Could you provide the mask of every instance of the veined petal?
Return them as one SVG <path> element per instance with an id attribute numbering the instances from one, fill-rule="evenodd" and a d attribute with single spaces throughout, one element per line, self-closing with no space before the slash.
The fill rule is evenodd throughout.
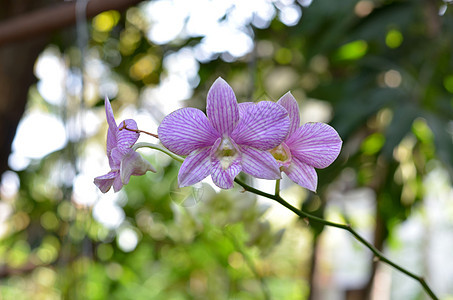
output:
<path id="1" fill-rule="evenodd" d="M 135 143 L 139 137 L 139 133 L 129 130 L 123 128 L 127 127 L 129 129 L 136 130 L 138 129 L 137 125 L 135 121 L 131 119 L 127 119 L 127 120 L 122 121 L 118 127 L 117 140 L 117 147 L 120 152 L 124 155 L 128 153 L 130 149 Z"/>
<path id="2" fill-rule="evenodd" d="M 161 141 L 164 146 L 171 151 L 179 155 L 189 155 L 192 151 L 210 146 L 220 137 L 219 133 L 215 130 L 204 113 L 198 109 L 192 108 L 183 108 L 173 112 L 164 118 L 158 129 L 158 134 Z"/>
<path id="3" fill-rule="evenodd" d="M 223 169 L 220 160 L 213 161 L 212 166 L 212 170 L 211 177 L 214 183 L 220 188 L 225 189 L 229 189 L 233 187 L 234 178 L 240 173 L 242 169 L 241 164 L 239 158 L 232 163 L 230 165 L 227 169 Z"/>
<path id="4" fill-rule="evenodd" d="M 156 172 L 153 166 L 138 153 L 130 149 L 128 153 L 125 155 L 121 161 L 120 173 L 121 175 L 121 180 L 124 185 L 128 184 L 131 175 L 138 176 L 144 175 L 147 171 Z"/>
<path id="5" fill-rule="evenodd" d="M 286 141 L 286 143 L 290 149 L 293 156 L 298 158 L 299 160 L 316 168 L 324 168 L 330 165 L 338 156 L 342 145 L 342 141 L 335 129 L 324 123 L 306 123 L 294 132 Z"/>
<path id="6" fill-rule="evenodd" d="M 273 102 L 267 101 L 262 101 L 248 107 L 243 116 L 240 120 L 237 126 L 231 135 L 232 139 L 239 145 L 246 146 L 250 146 L 262 150 L 268 150 L 276 147 L 287 137 L 289 126 L 289 119 L 287 111 L 281 106 Z"/>
<path id="7" fill-rule="evenodd" d="M 114 170 L 119 170 L 121 165 L 121 162 L 124 156 L 124 155 L 117 147 L 112 149 L 111 154 L 109 157 L 109 161 L 111 169 Z"/>
<path id="8" fill-rule="evenodd" d="M 311 166 L 305 163 L 294 157 L 293 157 L 292 161 L 289 167 L 283 170 L 290 179 L 299 185 L 312 191 L 316 193 L 318 178 L 315 169 Z"/>
<path id="9" fill-rule="evenodd" d="M 205 178 L 210 174 L 212 169 L 210 157 L 210 153 L 211 149 L 210 147 L 200 149 L 196 150 L 186 157 L 180 168 L 178 176 L 178 181 L 179 187 L 183 187 L 192 185 L 199 182 Z"/>
<path id="10" fill-rule="evenodd" d="M 289 132 L 288 136 L 292 135 L 299 127 L 300 126 L 300 122 L 299 107 L 297 101 L 291 93 L 292 92 L 288 92 L 280 98 L 277 103 L 284 107 L 287 111 L 289 116 L 290 123 Z"/>
<path id="11" fill-rule="evenodd" d="M 106 117 L 109 128 L 108 127 L 107 140 L 107 156 L 111 157 L 110 156 L 111 150 L 116 147 L 117 147 L 117 132 L 118 132 L 116 123 L 114 117 L 113 111 L 109 100 L 106 96 L 105 99 L 105 107 Z"/>
<path id="12" fill-rule="evenodd" d="M 100 189 L 102 193 L 106 193 L 112 186 L 114 181 L 119 175 L 118 171 L 110 171 L 110 172 L 104 175 L 94 178 L 94 184 Z"/>
<path id="13" fill-rule="evenodd" d="M 105 98 L 105 106 L 106 116 L 109 127 L 109 128 L 116 129 L 117 127 L 114 117 L 114 116 L 110 101 L 109 100 L 106 96 Z"/>
<path id="14" fill-rule="evenodd" d="M 210 89 L 207 96 L 207 105 L 206 110 L 208 118 L 215 129 L 222 135 L 226 134 L 228 135 L 232 132 L 239 120 L 239 110 L 237 101 L 234 92 L 225 80 L 219 77 L 213 84 Z"/>
<path id="15" fill-rule="evenodd" d="M 113 184 L 113 188 L 114 192 L 117 192 L 121 190 L 123 186 L 122 179 L 121 181 L 121 177 L 118 173 L 118 176 L 114 179 Z"/>
<path id="16" fill-rule="evenodd" d="M 255 105 L 254 104 L 253 102 L 241 102 L 243 103 L 239 103 L 238 106 L 239 110 L 240 118 L 242 118 L 247 110 L 251 105 Z"/>
<path id="17" fill-rule="evenodd" d="M 260 150 L 251 147 L 245 146 L 240 147 L 242 158 L 242 171 L 250 175 L 258 178 L 267 179 L 273 180 L 281 178 L 281 173 L 279 167 L 279 165 L 274 157 L 268 151 Z"/>
<path id="18" fill-rule="evenodd" d="M 107 136 L 107 156 L 109 160 L 109 164 L 112 169 L 116 168 L 115 167 L 115 162 L 113 159 L 112 154 L 112 150 L 117 147 L 116 134 L 116 133 L 114 130 L 108 129 Z"/>
<path id="19" fill-rule="evenodd" d="M 242 169 L 241 162 L 241 153 L 239 147 L 232 141 L 228 137 L 224 137 L 217 140 L 213 146 L 210 153 L 212 168 L 211 173 L 211 177 L 214 183 L 219 187 L 224 189 L 228 189 L 233 187 L 233 181 L 236 175 L 239 174 Z"/>

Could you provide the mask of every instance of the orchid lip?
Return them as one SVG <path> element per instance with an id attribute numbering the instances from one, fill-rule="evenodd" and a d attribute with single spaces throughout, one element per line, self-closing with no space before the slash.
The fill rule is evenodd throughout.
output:
<path id="1" fill-rule="evenodd" d="M 222 169 L 225 170 L 229 168 L 239 155 L 239 151 L 237 148 L 230 139 L 229 137 L 225 136 L 221 139 L 221 140 L 218 147 L 215 150 L 214 155 L 219 159 Z"/>
<path id="2" fill-rule="evenodd" d="M 288 146 L 283 142 L 278 146 L 271 150 L 269 151 L 276 160 L 280 167 L 287 167 L 291 164 L 292 158 L 291 152 Z"/>

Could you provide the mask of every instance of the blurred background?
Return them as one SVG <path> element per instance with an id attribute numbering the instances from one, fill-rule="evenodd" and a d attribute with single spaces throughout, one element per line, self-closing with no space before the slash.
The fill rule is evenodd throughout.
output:
<path id="1" fill-rule="evenodd" d="M 0 0 L 0 299 L 420 299 L 428 299 L 418 282 L 374 260 L 371 253 L 346 232 L 302 220 L 270 200 L 243 193 L 241 188 L 221 192 L 207 180 L 193 187 L 178 189 L 176 179 L 180 164 L 155 151 L 139 150 L 159 171 L 133 178 L 121 192 L 102 194 L 93 183 L 93 178 L 109 171 L 105 148 L 107 127 L 103 97 L 110 97 L 117 122 L 133 117 L 141 130 L 157 133 L 157 126 L 165 115 L 185 105 L 205 109 L 207 90 L 219 75 L 231 84 L 239 101 L 277 100 L 290 89 L 299 103 L 302 122 L 324 121 L 336 128 L 345 143 L 336 163 L 319 172 L 318 192 L 314 194 L 283 178 L 281 195 L 296 207 L 335 222 L 348 223 L 394 261 L 426 279 L 440 299 L 453 299 L 453 17 L 452 0 L 153 0 L 149 1 L 117 0 L 66 1 L 46 0 Z M 251 185 L 272 193 L 274 182 L 245 178 Z M 156 142 L 153 138 L 142 134 L 139 141 Z"/>

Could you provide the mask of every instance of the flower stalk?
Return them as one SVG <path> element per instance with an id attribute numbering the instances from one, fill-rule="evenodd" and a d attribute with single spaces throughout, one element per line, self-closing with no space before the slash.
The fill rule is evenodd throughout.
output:
<path id="1" fill-rule="evenodd" d="M 143 142 L 140 142 L 133 145 L 132 148 L 135 151 L 140 148 L 148 148 L 152 149 L 157 150 L 166 154 L 169 156 L 173 159 L 181 163 L 184 161 L 184 158 L 173 153 L 161 145 Z"/>
<path id="2" fill-rule="evenodd" d="M 120 127 L 119 130 L 126 130 L 138 133 L 143 133 L 153 137 L 157 139 L 159 138 L 157 134 L 150 133 L 150 132 L 138 129 L 134 129 L 130 128 L 127 127 L 126 123 L 123 123 L 123 126 Z"/>
<path id="3" fill-rule="evenodd" d="M 234 181 L 247 191 L 255 194 L 275 201 L 287 208 L 300 217 L 306 219 L 324 224 L 324 225 L 334 227 L 345 230 L 351 233 L 357 241 L 358 241 L 370 250 L 378 260 L 387 264 L 410 277 L 419 282 L 425 291 L 433 300 L 437 300 L 439 299 L 431 289 L 424 279 L 423 277 L 417 275 L 385 257 L 383 253 L 359 234 L 348 224 L 342 224 L 329 221 L 298 209 L 283 199 L 279 194 L 279 180 L 276 184 L 275 194 L 270 194 L 254 188 L 245 183 L 236 177 Z"/>

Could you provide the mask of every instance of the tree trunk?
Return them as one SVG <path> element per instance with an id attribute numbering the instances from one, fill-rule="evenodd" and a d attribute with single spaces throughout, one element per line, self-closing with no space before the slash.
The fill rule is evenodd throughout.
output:
<path id="1" fill-rule="evenodd" d="M 46 45 L 47 37 L 41 36 L 6 45 L 0 46 L 0 175 L 8 169 L 8 160 L 11 150 L 11 145 L 16 132 L 17 126 L 24 112 L 29 88 L 36 80 L 33 73 L 34 64 L 37 57 Z M 1 10 L 0 17 L 0 21 L 6 20 L 37 8 L 52 1 L 47 0 L 36 1 L 20 0 L 2 0 L 0 3 Z"/>

